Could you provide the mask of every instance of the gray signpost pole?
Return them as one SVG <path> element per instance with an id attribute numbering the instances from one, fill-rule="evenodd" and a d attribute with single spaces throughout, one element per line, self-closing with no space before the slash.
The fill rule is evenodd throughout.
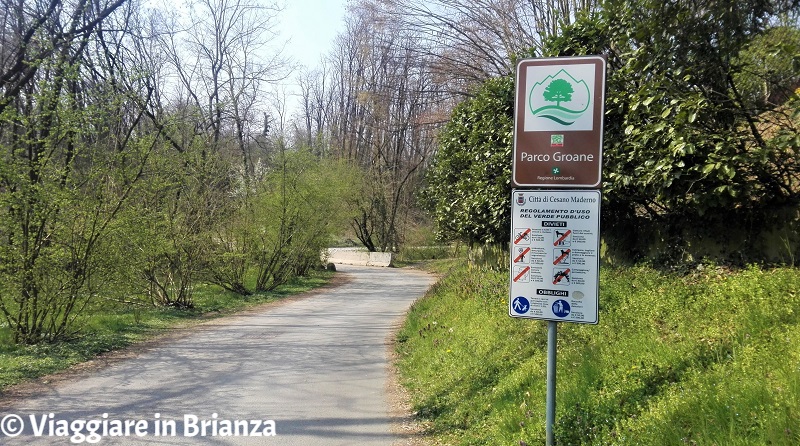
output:
<path id="1" fill-rule="evenodd" d="M 600 191 L 589 192 L 584 189 L 599 189 L 601 184 L 603 127 L 606 61 L 600 56 L 522 60 L 517 64 L 512 172 L 512 182 L 518 188 L 548 188 L 548 190 L 514 190 L 512 198 L 512 224 L 509 316 L 548 320 L 546 395 L 546 446 L 555 446 L 554 429 L 556 411 L 557 321 L 597 324 L 598 320 L 599 268 L 599 229 Z M 579 188 L 584 190 L 558 191 L 559 188 Z"/>
<path id="2" fill-rule="evenodd" d="M 553 428 L 555 420 L 556 406 L 556 365 L 557 359 L 556 355 L 557 333 L 557 321 L 548 321 L 548 341 L 547 364 L 546 389 L 546 446 L 554 446 L 554 433 Z"/>

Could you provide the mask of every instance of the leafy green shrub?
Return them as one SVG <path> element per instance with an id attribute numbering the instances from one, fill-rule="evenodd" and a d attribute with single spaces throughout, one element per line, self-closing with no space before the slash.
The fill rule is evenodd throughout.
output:
<path id="1" fill-rule="evenodd" d="M 513 81 L 509 76 L 488 81 L 477 90 L 474 96 L 457 107 L 439 138 L 440 144 L 432 165 L 427 172 L 426 178 L 429 185 L 422 193 L 423 201 L 432 213 L 443 240 L 461 240 L 471 243 L 505 243 L 509 237 L 511 178 L 511 148 L 513 132 Z"/>
<path id="2" fill-rule="evenodd" d="M 545 44 L 545 56 L 605 55 L 608 61 L 604 127 L 603 179 L 603 228 L 611 253 L 629 260 L 653 259 L 671 263 L 694 262 L 706 257 L 741 264 L 779 257 L 771 231 L 786 231 L 788 257 L 793 263 L 798 256 L 800 218 L 797 213 L 800 142 L 800 98 L 796 89 L 800 78 L 800 38 L 797 23 L 783 17 L 798 13 L 798 2 L 749 1 L 667 2 L 644 0 L 610 0 L 578 18 Z M 444 239 L 478 243 L 504 243 L 508 241 L 514 83 L 511 75 L 488 81 L 456 108 L 441 136 L 438 151 L 427 176 L 428 186 L 423 195 Z"/>

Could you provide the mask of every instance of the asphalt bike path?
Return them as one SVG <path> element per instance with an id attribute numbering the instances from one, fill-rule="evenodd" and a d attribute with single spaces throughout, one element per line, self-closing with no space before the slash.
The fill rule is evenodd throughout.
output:
<path id="1" fill-rule="evenodd" d="M 431 275 L 412 269 L 376 268 L 337 265 L 345 283 L 301 298 L 195 326 L 131 358 L 116 361 L 88 374 L 46 385 L 25 399 L 15 400 L 0 409 L 0 445 L 113 444 L 256 444 L 290 446 L 392 445 L 401 439 L 391 426 L 398 421 L 387 400 L 388 358 L 390 336 L 411 304 L 425 293 L 435 280 Z"/>

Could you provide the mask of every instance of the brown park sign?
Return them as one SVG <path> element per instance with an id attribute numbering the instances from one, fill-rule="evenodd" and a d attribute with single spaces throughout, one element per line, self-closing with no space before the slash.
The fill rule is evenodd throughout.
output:
<path id="1" fill-rule="evenodd" d="M 513 160 L 513 182 L 516 187 L 572 187 L 599 188 L 601 180 L 605 80 L 606 63 L 604 58 L 599 56 L 526 59 L 517 64 L 516 83 Z"/>

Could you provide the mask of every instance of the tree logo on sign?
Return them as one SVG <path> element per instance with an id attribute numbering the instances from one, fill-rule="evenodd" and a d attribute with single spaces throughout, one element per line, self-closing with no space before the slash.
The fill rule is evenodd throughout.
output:
<path id="1" fill-rule="evenodd" d="M 574 90 L 571 83 L 563 79 L 555 79 L 545 88 L 543 95 L 545 100 L 556 103 L 559 108 L 562 101 L 571 101 Z"/>
<path id="2" fill-rule="evenodd" d="M 540 81 L 533 84 L 528 96 L 530 113 L 535 117 L 549 120 L 564 126 L 571 126 L 588 111 L 591 104 L 591 93 L 590 88 L 586 81 L 576 78 L 564 69 L 560 69 L 555 75 L 549 75 Z"/>

